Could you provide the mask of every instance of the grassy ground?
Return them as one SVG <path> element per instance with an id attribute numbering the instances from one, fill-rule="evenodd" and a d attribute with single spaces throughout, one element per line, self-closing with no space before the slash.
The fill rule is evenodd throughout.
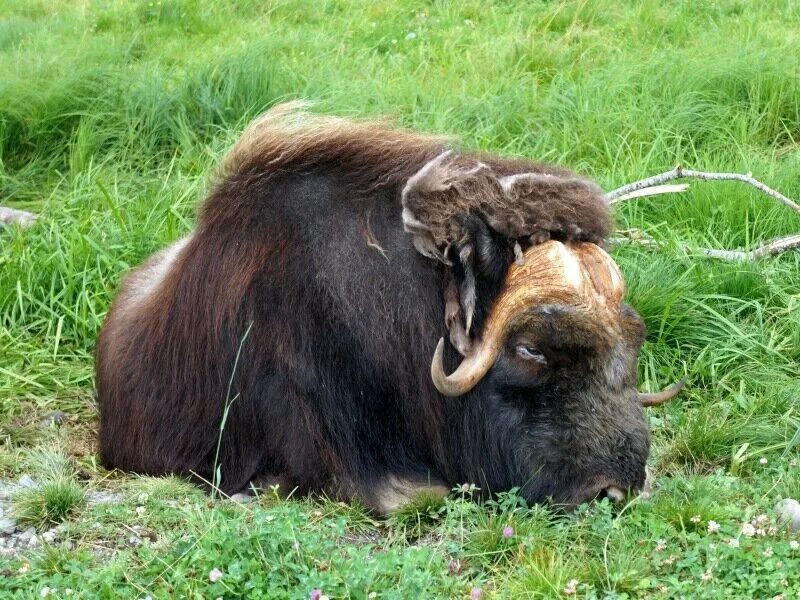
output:
<path id="1" fill-rule="evenodd" d="M 327 0 L 261 2 L 0 0 L 0 204 L 43 213 L 34 229 L 0 231 L 0 478 L 14 480 L 27 473 L 42 486 L 14 497 L 15 518 L 44 530 L 65 518 L 58 540 L 24 552 L 0 554 L 0 595 L 104 597 L 308 597 L 315 587 L 331 598 L 483 597 L 792 597 L 800 594 L 800 552 L 785 533 L 773 531 L 772 505 L 782 497 L 800 497 L 800 252 L 745 265 L 706 260 L 692 247 L 748 248 L 758 240 L 800 231 L 800 216 L 736 183 L 696 184 L 687 196 L 636 200 L 618 207 L 620 227 L 641 227 L 669 245 L 660 251 L 621 245 L 613 250 L 629 283 L 629 300 L 645 318 L 650 332 L 640 365 L 642 388 L 654 389 L 688 373 L 689 390 L 673 405 L 649 411 L 654 437 L 651 465 L 658 483 L 652 499 L 615 509 L 599 503 L 566 518 L 524 506 L 512 493 L 485 507 L 469 503 L 464 491 L 441 503 L 430 501 L 380 523 L 356 507 L 321 501 L 277 501 L 268 489 L 247 505 L 209 498 L 181 481 L 140 478 L 105 472 L 97 465 L 91 355 L 94 338 L 122 272 L 189 229 L 216 159 L 250 118 L 281 98 L 318 99 L 320 111 L 359 115 L 389 114 L 409 127 L 459 134 L 468 146 L 564 163 L 595 178 L 608 189 L 681 163 L 698 169 L 749 171 L 788 195 L 800 198 L 800 4 L 790 0 L 505 2 L 350 2 Z M 60 429 L 39 422 L 54 410 L 68 415 Z M 98 490 L 119 494 L 113 503 L 86 502 Z"/>

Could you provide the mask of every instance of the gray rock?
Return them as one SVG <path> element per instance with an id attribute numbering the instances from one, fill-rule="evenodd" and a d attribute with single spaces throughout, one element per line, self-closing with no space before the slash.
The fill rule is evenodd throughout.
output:
<path id="1" fill-rule="evenodd" d="M 22 228 L 29 227 L 34 223 L 37 218 L 35 214 L 25 211 L 8 207 L 0 207 L 0 228 L 6 225 L 15 224 Z"/>
<path id="2" fill-rule="evenodd" d="M 785 499 L 780 501 L 775 505 L 774 510 L 776 514 L 778 525 L 786 527 L 791 531 L 795 533 L 800 531 L 800 502 L 793 499 Z"/>
<path id="3" fill-rule="evenodd" d="M 17 536 L 20 541 L 26 541 L 34 537 L 35 537 L 36 533 L 35 528 L 31 527 L 21 533 Z"/>
<path id="4" fill-rule="evenodd" d="M 128 544 L 135 547 L 136 547 L 142 544 L 141 539 L 137 536 L 133 535 L 128 538 Z"/>
<path id="5" fill-rule="evenodd" d="M 38 536 L 34 535 L 28 541 L 28 547 L 31 548 L 35 548 L 39 546 L 40 544 L 40 540 Z"/>
<path id="6" fill-rule="evenodd" d="M 121 501 L 121 496 L 115 493 L 99 491 L 94 491 L 86 493 L 86 500 L 88 505 L 93 505 L 117 502 Z"/>
<path id="7" fill-rule="evenodd" d="M 4 518 L 0 518 L 0 534 L 13 534 L 16 530 L 16 524 L 14 520 L 5 516 Z"/>
<path id="8" fill-rule="evenodd" d="M 57 536 L 56 531 L 52 529 L 43 533 L 41 537 L 45 542 L 50 543 L 54 542 Z"/>
<path id="9" fill-rule="evenodd" d="M 49 413 L 39 422 L 43 427 L 50 428 L 57 428 L 61 426 L 67 418 L 67 414 L 61 411 L 57 410 Z"/>
<path id="10" fill-rule="evenodd" d="M 36 482 L 27 474 L 23 474 L 20 478 L 18 485 L 19 487 L 27 489 L 36 488 L 37 486 Z"/>
<path id="11" fill-rule="evenodd" d="M 247 494 L 241 493 L 237 493 L 230 496 L 230 500 L 234 502 L 241 503 L 248 503 L 254 501 L 255 497 Z"/>

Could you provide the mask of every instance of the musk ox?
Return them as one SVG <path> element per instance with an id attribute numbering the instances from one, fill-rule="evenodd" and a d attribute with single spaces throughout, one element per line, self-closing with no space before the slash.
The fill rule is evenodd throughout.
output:
<path id="1" fill-rule="evenodd" d="M 183 474 L 214 483 L 229 495 L 253 484 L 278 484 L 283 491 L 322 492 L 341 499 L 356 499 L 380 512 L 390 511 L 424 488 L 445 494 L 457 483 L 475 482 L 484 496 L 518 486 L 527 501 L 572 505 L 605 494 L 613 498 L 643 485 L 650 438 L 641 403 L 662 401 L 677 393 L 674 389 L 646 399 L 636 393 L 636 362 L 645 333 L 641 318 L 622 301 L 624 286 L 618 268 L 600 246 L 611 225 L 607 203 L 598 186 L 559 167 L 450 149 L 450 141 L 370 122 L 311 116 L 295 103 L 274 108 L 251 125 L 223 160 L 217 180 L 200 210 L 194 232 L 153 256 L 125 278 L 101 330 L 95 351 L 102 462 L 108 467 L 148 474 Z"/>

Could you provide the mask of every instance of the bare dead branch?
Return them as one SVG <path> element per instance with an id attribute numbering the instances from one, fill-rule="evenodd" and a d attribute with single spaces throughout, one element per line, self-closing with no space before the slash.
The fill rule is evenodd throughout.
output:
<path id="1" fill-rule="evenodd" d="M 751 261 L 778 254 L 788 250 L 800 248 L 800 234 L 778 238 L 749 251 L 702 248 L 693 249 L 690 245 L 680 242 L 679 247 L 688 253 L 699 252 L 712 258 L 730 261 Z M 658 241 L 638 230 L 627 230 L 618 232 L 623 235 L 612 240 L 618 243 L 625 243 L 660 248 L 668 246 L 669 242 Z"/>
<path id="2" fill-rule="evenodd" d="M 622 195 L 610 202 L 612 204 L 621 201 L 642 197 L 658 195 L 670 193 L 681 193 L 687 191 L 689 188 L 689 184 L 678 184 L 674 185 L 656 185 L 636 190 Z"/>
<path id="3" fill-rule="evenodd" d="M 661 185 L 670 181 L 687 178 L 710 181 L 727 180 L 739 181 L 750 185 L 792 209 L 794 211 L 800 213 L 800 205 L 796 202 L 753 178 L 751 174 L 703 172 L 685 169 L 679 165 L 673 170 L 625 185 L 606 194 L 610 204 L 635 197 L 632 193 L 643 189 Z"/>
<path id="4" fill-rule="evenodd" d="M 610 204 L 635 198 L 655 195 L 684 192 L 688 189 L 688 184 L 672 185 L 665 185 L 666 182 L 684 178 L 691 178 L 710 181 L 731 180 L 747 183 L 800 214 L 800 206 L 794 201 L 753 178 L 751 174 L 723 173 L 706 172 L 684 169 L 679 165 L 673 170 L 625 185 L 606 194 Z M 767 256 L 776 255 L 787 250 L 800 248 L 800 234 L 795 234 L 765 243 L 752 250 L 731 250 L 702 248 L 698 249 L 702 254 L 714 258 L 731 261 L 739 261 L 756 260 Z M 622 237 L 615 238 L 614 241 L 653 247 L 663 247 L 668 243 L 660 242 L 638 229 L 617 231 Z M 692 248 L 684 243 L 679 245 L 684 251 L 691 252 Z"/>

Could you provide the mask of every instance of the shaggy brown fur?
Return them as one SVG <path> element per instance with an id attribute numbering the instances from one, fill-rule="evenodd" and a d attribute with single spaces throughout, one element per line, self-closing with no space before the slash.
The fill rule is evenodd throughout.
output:
<path id="1" fill-rule="evenodd" d="M 432 136 L 392 127 L 386 121 L 362 121 L 307 113 L 308 102 L 296 101 L 276 106 L 251 123 L 220 164 L 219 179 L 237 178 L 248 174 L 262 176 L 268 173 L 299 172 L 309 169 L 316 170 L 323 166 L 341 168 L 346 177 L 365 192 L 371 188 L 396 185 L 409 177 L 409 173 L 441 152 L 451 138 Z"/>
<path id="2" fill-rule="evenodd" d="M 448 141 L 374 123 L 308 116 L 297 103 L 273 109 L 251 126 L 223 161 L 218 181 L 202 207 L 192 235 L 138 267 L 124 282 L 98 337 L 96 375 L 101 422 L 101 455 L 105 466 L 152 474 L 193 473 L 210 482 L 221 471 L 223 492 L 240 492 L 251 480 L 278 481 L 285 491 L 321 492 L 361 501 L 382 511 L 405 498 L 410 488 L 450 489 L 456 483 L 476 482 L 486 494 L 520 486 L 528 501 L 581 499 L 592 481 L 613 481 L 623 488 L 641 485 L 648 436 L 635 389 L 635 361 L 642 328 L 635 315 L 621 316 L 632 328 L 613 352 L 596 345 L 590 317 L 543 312 L 540 328 L 512 341 L 479 386 L 461 398 L 443 398 L 432 384 L 429 363 L 438 338 L 447 334 L 445 320 L 461 329 L 455 340 L 463 352 L 469 348 L 468 332 L 477 337 L 514 257 L 514 240 L 524 236 L 600 239 L 608 227 L 607 207 L 591 185 L 562 170 L 524 161 L 446 151 Z M 552 356 L 552 372 L 523 362 L 513 348 L 516 343 L 539 344 Z M 453 370 L 460 358 L 454 346 L 445 350 L 446 369 Z M 440 261 L 428 260 L 417 251 L 430 243 Z M 221 434 L 226 402 L 233 401 Z"/>
<path id="3" fill-rule="evenodd" d="M 440 249 L 460 240 L 463 234 L 457 216 L 464 214 L 478 215 L 497 233 L 510 240 L 525 240 L 534 243 L 553 237 L 602 243 L 610 231 L 612 225 L 606 199 L 601 189 L 593 183 L 565 170 L 550 165 L 534 164 L 486 156 L 460 155 L 445 151 L 422 167 L 407 183 L 402 194 L 407 229 L 425 240 L 417 245 L 425 253 L 439 255 L 433 248 Z"/>
<path id="4" fill-rule="evenodd" d="M 426 254 L 443 258 L 445 248 L 462 240 L 464 233 L 458 222 L 458 215 L 471 214 L 482 217 L 495 232 L 511 240 L 541 241 L 550 237 L 602 243 L 613 227 L 603 191 L 595 184 L 565 169 L 551 165 L 473 153 L 460 153 L 446 147 L 452 138 L 431 136 L 392 127 L 385 121 L 361 121 L 308 114 L 304 102 L 292 102 L 277 106 L 252 123 L 222 161 L 219 175 L 224 179 L 244 174 L 283 171 L 301 172 L 310 167 L 333 164 L 346 170 L 348 177 L 361 183 L 364 191 L 376 186 L 392 186 L 404 180 L 402 199 L 408 231 L 426 239 L 418 248 Z M 409 178 L 409 167 L 421 164 L 421 168 Z M 437 249 L 430 253 L 421 248 Z"/>
<path id="5" fill-rule="evenodd" d="M 447 148 L 450 138 L 430 136 L 392 127 L 386 121 L 360 121 L 308 114 L 306 102 L 292 102 L 275 107 L 251 124 L 222 162 L 220 173 L 222 178 L 261 177 L 270 172 L 315 170 L 325 165 L 343 171 L 355 194 L 362 195 L 376 188 L 403 185 L 401 200 L 405 230 L 412 234 L 415 247 L 424 255 L 450 265 L 447 255 L 452 246 L 458 250 L 465 280 L 457 291 L 451 283 L 447 292 L 450 303 L 446 320 L 451 341 L 462 354 L 468 350 L 477 294 L 473 262 L 476 249 L 470 232 L 464 228 L 464 215 L 477 216 L 503 239 L 514 241 L 518 249 L 549 239 L 588 241 L 602 245 L 612 226 L 608 204 L 599 187 L 567 170 L 556 166 L 482 154 L 458 152 Z M 384 253 L 369 227 L 369 213 L 360 216 L 363 235 L 369 246 Z M 410 169 L 422 166 L 412 174 Z"/>

